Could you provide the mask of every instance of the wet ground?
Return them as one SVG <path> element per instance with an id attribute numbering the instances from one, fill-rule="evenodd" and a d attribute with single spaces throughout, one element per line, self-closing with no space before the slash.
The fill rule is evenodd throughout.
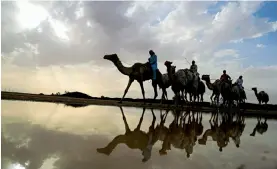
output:
<path id="1" fill-rule="evenodd" d="M 33 169 L 49 169 L 53 168 L 76 169 L 97 168 L 101 169 L 118 168 L 134 169 L 139 168 L 161 168 L 168 169 L 172 168 L 215 169 L 219 168 L 234 169 L 238 168 L 253 169 L 277 169 L 277 121 L 262 118 L 257 127 L 258 120 L 254 118 L 245 120 L 240 116 L 234 116 L 232 120 L 226 116 L 222 116 L 222 111 L 218 115 L 218 120 L 216 117 L 209 122 L 211 115 L 198 112 L 186 112 L 187 117 L 182 116 L 182 120 L 174 121 L 173 112 L 168 112 L 155 110 L 153 115 L 151 110 L 146 109 L 143 115 L 143 109 L 95 106 L 79 108 L 66 107 L 60 104 L 32 102 L 2 101 L 2 137 L 2 153 L 1 157 L 3 169 L 22 169 L 26 168 Z M 160 114 L 165 121 L 163 125 Z M 141 119 L 141 127 L 137 126 Z M 125 123 L 122 116 L 126 116 Z"/>

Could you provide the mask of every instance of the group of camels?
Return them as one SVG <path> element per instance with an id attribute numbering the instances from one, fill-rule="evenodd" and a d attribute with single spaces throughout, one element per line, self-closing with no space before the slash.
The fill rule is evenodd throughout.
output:
<path id="1" fill-rule="evenodd" d="M 131 149 L 139 149 L 142 153 L 143 158 L 141 162 L 146 162 L 151 158 L 151 154 L 153 147 L 157 141 L 161 141 L 162 145 L 159 151 L 159 155 L 166 155 L 173 145 L 174 148 L 185 150 L 188 159 L 193 152 L 193 149 L 196 144 L 197 140 L 200 145 L 205 145 L 209 136 L 216 142 L 220 152 L 229 144 L 229 138 L 231 138 L 238 149 L 240 145 L 240 139 L 245 127 L 245 120 L 240 111 L 232 116 L 228 113 L 214 111 L 209 121 L 211 128 L 205 131 L 202 122 L 202 112 L 192 112 L 189 110 L 182 112 L 173 111 L 174 118 L 167 128 L 165 124 L 168 112 L 168 110 L 164 113 L 160 112 L 160 123 L 155 126 L 156 117 L 152 109 L 151 111 L 153 117 L 148 132 L 142 131 L 141 126 L 145 112 L 144 108 L 137 127 L 133 131 L 130 129 L 124 113 L 122 107 L 120 108 L 125 126 L 125 133 L 117 136 L 103 148 L 97 148 L 97 152 L 107 155 L 111 154 L 119 144 L 125 144 Z M 262 135 L 267 129 L 266 119 L 263 123 L 259 118 L 258 122 L 250 136 L 255 136 L 256 131 Z"/>
<path id="2" fill-rule="evenodd" d="M 151 83 L 154 89 L 154 100 L 158 97 L 157 86 L 162 89 L 162 93 L 161 102 L 167 98 L 167 90 L 170 86 L 175 95 L 175 103 L 178 104 L 178 100 L 182 99 L 187 101 L 187 92 L 189 94 L 191 102 L 193 96 L 193 102 L 197 100 L 203 102 L 203 96 L 205 92 L 205 84 L 202 82 L 205 81 L 207 88 L 213 92 L 210 98 L 212 103 L 215 102 L 219 102 L 220 94 L 223 99 L 223 104 L 236 102 L 239 103 L 244 103 L 247 98 L 244 91 L 241 92 L 236 84 L 226 82 L 222 82 L 218 79 L 211 83 L 209 75 L 202 75 L 201 81 L 198 74 L 198 78 L 193 78 L 193 74 L 188 68 L 176 70 L 176 66 L 172 65 L 172 62 L 168 61 L 164 63 L 167 69 L 167 73 L 162 74 L 158 69 L 157 72 L 157 79 L 155 83 Z M 120 101 L 121 103 L 128 91 L 132 83 L 136 80 L 140 85 L 144 101 L 145 99 L 145 94 L 143 82 L 152 79 L 152 71 L 149 62 L 143 63 L 136 63 L 129 67 L 125 67 L 120 60 L 117 54 L 111 54 L 109 55 L 105 55 L 104 59 L 111 61 L 117 68 L 121 73 L 129 77 L 128 84 Z M 267 104 L 269 97 L 267 93 L 263 91 L 258 92 L 256 86 L 251 90 L 253 90 L 258 100 L 259 104 L 263 103 Z"/>

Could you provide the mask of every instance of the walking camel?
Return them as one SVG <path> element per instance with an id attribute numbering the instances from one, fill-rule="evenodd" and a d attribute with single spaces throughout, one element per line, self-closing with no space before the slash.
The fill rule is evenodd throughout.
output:
<path id="1" fill-rule="evenodd" d="M 220 80 L 218 79 L 216 80 L 212 83 L 211 84 L 210 77 L 209 75 L 202 75 L 202 78 L 200 78 L 206 82 L 206 86 L 207 86 L 209 90 L 212 90 L 212 94 L 210 98 L 210 99 L 212 103 L 216 101 L 217 103 L 219 102 L 220 90 Z"/>
<path id="2" fill-rule="evenodd" d="M 199 103 L 199 101 L 203 102 L 204 101 L 203 96 L 206 90 L 205 88 L 205 84 L 199 79 L 198 86 L 196 94 L 196 98 Z M 185 96 L 184 96 L 186 101 L 188 101 L 187 98 L 187 93 L 189 93 L 190 97 L 190 101 L 192 101 L 192 97 L 194 93 L 193 94 L 194 90 L 194 87 L 192 85 L 188 84 L 185 88 Z"/>
<path id="3" fill-rule="evenodd" d="M 190 85 L 192 89 L 191 92 L 194 96 L 194 100 L 196 100 L 197 94 L 198 85 L 198 81 L 196 77 L 194 81 L 193 78 L 193 73 L 187 69 L 179 69 L 176 73 L 176 70 L 175 72 L 176 66 L 172 66 L 172 62 L 168 61 L 167 61 L 163 64 L 167 67 L 167 71 L 169 78 L 169 79 L 171 82 L 171 86 L 172 90 L 177 97 L 176 101 L 179 100 L 180 98 L 180 92 L 182 92 L 182 99 L 184 99 L 184 92 L 185 88 L 191 88 L 187 86 Z M 174 102 L 176 103 L 178 102 Z"/>
<path id="4" fill-rule="evenodd" d="M 128 91 L 130 87 L 134 80 L 136 80 L 140 85 L 144 101 L 145 104 L 145 93 L 143 83 L 144 81 L 151 80 L 152 78 L 152 70 L 150 65 L 149 62 L 143 63 L 136 63 L 134 64 L 130 67 L 125 67 L 122 63 L 117 55 L 118 54 L 111 54 L 109 55 L 105 55 L 103 58 L 112 62 L 122 74 L 128 76 L 129 78 L 128 84 L 120 101 L 120 103 L 121 103 Z M 152 85 L 154 89 L 154 101 L 158 95 L 157 90 L 157 84 L 163 91 L 163 97 L 166 92 L 165 91 L 165 87 L 163 87 L 163 84 L 161 79 L 162 77 L 162 75 L 158 69 L 157 72 L 157 78 L 155 83 L 152 83 Z"/>
<path id="5" fill-rule="evenodd" d="M 259 104 L 263 103 L 267 104 L 268 100 L 269 102 L 269 97 L 267 93 L 264 91 L 260 91 L 258 94 L 257 89 L 258 88 L 254 87 L 251 89 L 254 91 L 255 95 L 258 100 Z"/>

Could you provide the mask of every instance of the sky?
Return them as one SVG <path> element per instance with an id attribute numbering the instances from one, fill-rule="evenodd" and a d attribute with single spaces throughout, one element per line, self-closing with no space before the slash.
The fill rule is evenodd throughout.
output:
<path id="1" fill-rule="evenodd" d="M 234 81 L 242 74 L 244 80 L 244 84 L 249 102 L 258 103 L 251 87 L 257 87 L 258 91 L 265 90 L 269 95 L 270 99 L 269 103 L 277 104 L 277 75 L 277 20 L 277 2 L 247 1 L 232 2 L 222 1 L 204 1 L 200 2 L 184 1 L 154 1 L 150 2 L 140 1 L 112 1 L 108 2 L 102 1 L 51 1 L 47 2 L 33 1 L 1 2 L 1 50 L 2 90 L 48 94 L 67 91 L 79 91 L 94 96 L 121 97 L 128 82 L 128 77 L 120 73 L 111 62 L 103 59 L 103 55 L 117 53 L 124 65 L 129 66 L 137 62 L 145 63 L 149 57 L 148 50 L 153 49 L 158 57 L 158 67 L 162 73 L 166 73 L 166 69 L 163 63 L 167 60 L 172 61 L 178 69 L 189 68 L 188 62 L 195 60 L 200 74 L 209 74 L 212 79 L 218 79 L 225 68 Z M 141 90 L 138 83 L 134 82 L 125 97 L 142 98 Z M 154 94 L 150 80 L 144 83 L 147 98 L 152 98 Z M 207 102 L 212 91 L 207 90 L 204 98 Z M 174 95 L 169 87 L 168 91 L 170 98 Z"/>

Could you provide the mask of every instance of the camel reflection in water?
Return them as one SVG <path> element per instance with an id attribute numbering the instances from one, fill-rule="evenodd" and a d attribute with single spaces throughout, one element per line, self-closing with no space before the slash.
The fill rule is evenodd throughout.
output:
<path id="1" fill-rule="evenodd" d="M 186 112 L 184 116 L 182 111 L 173 111 L 174 118 L 168 128 L 164 126 L 169 110 L 162 114 L 162 109 L 160 112 L 160 116 L 161 122 L 155 127 L 156 117 L 152 109 L 151 108 L 151 112 L 153 117 L 151 125 L 149 128 L 148 132 L 145 132 L 140 129 L 144 116 L 145 110 L 144 108 L 138 124 L 136 128 L 132 132 L 130 129 L 123 110 L 121 106 L 120 108 L 125 126 L 125 133 L 117 136 L 105 147 L 97 149 L 97 152 L 107 155 L 110 155 L 118 144 L 126 144 L 129 148 L 133 149 L 137 149 L 141 150 L 143 157 L 142 161 L 144 162 L 148 161 L 151 157 L 152 147 L 158 140 L 162 141 L 162 147 L 159 151 L 160 155 L 164 155 L 167 154 L 167 150 L 171 150 L 171 144 L 174 148 L 181 149 L 185 149 L 188 158 L 192 154 L 194 145 L 196 145 L 197 137 L 201 135 L 203 131 L 202 118 L 202 113 L 190 113 L 189 108 Z"/>
<path id="2" fill-rule="evenodd" d="M 229 142 L 229 138 L 233 138 L 232 139 L 237 148 L 239 148 L 240 144 L 240 138 L 244 130 L 245 126 L 245 119 L 242 115 L 242 112 L 235 113 L 227 112 L 218 112 L 218 110 L 214 110 L 216 111 L 212 112 L 211 118 L 209 121 L 210 125 L 210 129 L 207 129 L 201 139 L 198 140 L 198 143 L 202 145 L 206 145 L 207 140 L 208 136 L 212 137 L 212 140 L 217 142 L 217 146 L 219 147 L 219 151 L 222 152 L 223 148 L 227 146 Z M 219 114 L 220 114 L 221 119 L 219 119 Z"/>
<path id="3" fill-rule="evenodd" d="M 98 152 L 110 154 L 116 146 L 121 143 L 125 144 L 132 149 L 141 149 L 144 163 L 151 158 L 152 147 L 159 139 L 162 143 L 162 147 L 158 150 L 153 148 L 155 151 L 160 152 L 162 156 L 166 154 L 171 150 L 171 146 L 178 149 L 185 150 L 188 157 L 193 153 L 193 149 L 197 141 L 205 145 L 209 136 L 213 138 L 213 141 L 217 141 L 221 150 L 228 145 L 230 136 L 238 148 L 240 145 L 240 138 L 244 130 L 245 124 L 243 116 L 240 112 L 232 114 L 228 112 L 226 113 L 215 111 L 212 115 L 210 122 L 212 128 L 205 131 L 202 136 L 203 129 L 202 120 L 202 113 L 192 111 L 188 109 L 184 112 L 173 110 L 174 118 L 168 127 L 164 126 L 169 110 L 164 113 L 160 112 L 161 121 L 155 127 L 156 119 L 153 109 L 151 111 L 153 118 L 150 126 L 148 132 L 141 131 L 140 128 L 143 120 L 145 108 L 138 123 L 138 125 L 134 131 L 130 130 L 122 108 L 121 109 L 126 131 L 124 135 L 118 136 L 104 148 L 97 148 Z M 48 129 L 40 125 L 29 122 L 21 122 L 19 123 L 12 123 L 4 125 L 1 137 L 2 151 L 1 153 L 3 161 L 7 159 L 13 163 L 19 163 L 27 169 L 36 169 L 41 167 L 48 158 L 53 157 L 59 158 L 53 165 L 57 168 L 65 169 L 82 168 L 89 168 L 98 164 L 103 166 L 102 157 L 94 155 L 97 144 L 104 142 L 99 136 L 92 133 L 83 137 L 82 135 Z M 262 121 L 262 118 L 257 118 L 258 122 L 251 135 L 254 136 L 256 132 L 262 134 L 267 131 L 268 127 L 267 120 Z"/>
<path id="4" fill-rule="evenodd" d="M 253 130 L 253 132 L 249 135 L 254 137 L 256 135 L 256 131 L 257 132 L 261 135 L 266 132 L 268 128 L 267 119 L 268 118 L 264 118 L 264 121 L 262 122 L 261 123 L 262 117 L 258 117 L 257 119 L 257 123 Z"/>
<path id="5" fill-rule="evenodd" d="M 174 148 L 181 149 L 185 149 L 188 158 L 193 152 L 193 147 L 196 145 L 197 137 L 201 135 L 203 131 L 202 118 L 202 114 L 200 113 L 194 113 L 194 111 L 191 115 L 189 108 L 183 115 L 180 111 L 175 110 L 174 112 L 175 116 L 173 121 L 169 126 L 168 134 L 167 132 L 166 137 L 163 142 L 162 147 L 159 151 L 160 155 L 165 155 L 167 154 L 167 150 L 171 150 L 171 144 Z M 195 117 L 196 114 L 196 119 Z M 187 119 L 188 116 L 188 121 Z"/>
<path id="6" fill-rule="evenodd" d="M 206 130 L 203 135 L 202 112 L 193 111 L 188 108 L 183 113 L 179 110 L 171 110 L 174 117 L 173 121 L 170 123 L 168 128 L 164 125 L 169 111 L 168 109 L 165 114 L 160 113 L 161 119 L 160 123 L 155 127 L 156 118 L 153 110 L 151 110 L 153 118 L 150 126 L 148 132 L 141 131 L 140 128 L 145 111 L 144 108 L 139 123 L 134 131 L 130 130 L 122 108 L 120 108 L 124 121 L 126 133 L 123 135 L 116 136 L 106 147 L 97 149 L 98 152 L 108 155 L 114 150 L 117 145 L 122 143 L 127 145 L 130 149 L 141 149 L 143 157 L 142 161 L 145 162 L 150 159 L 153 145 L 159 140 L 162 142 L 162 146 L 159 150 L 160 156 L 167 155 L 172 146 L 177 149 L 185 150 L 187 158 L 189 158 L 193 152 L 194 147 L 198 138 L 198 143 L 201 145 L 206 145 L 209 136 L 216 142 L 220 152 L 230 143 L 230 137 L 238 149 L 240 146 L 240 139 L 245 127 L 245 119 L 242 111 L 234 112 L 228 111 L 220 112 L 217 110 L 213 111 L 209 122 L 211 128 Z M 252 134 L 254 136 L 257 130 L 260 134 L 266 127 L 265 126 L 266 120 L 263 124 L 258 118 L 258 123 Z"/>
<path id="7" fill-rule="evenodd" d="M 151 110 L 153 118 L 152 121 L 151 125 L 147 133 L 141 130 L 140 130 L 144 115 L 145 111 L 144 107 L 143 112 L 140 118 L 140 120 L 136 128 L 132 131 L 130 129 L 128 124 L 124 113 L 122 107 L 120 107 L 120 108 L 125 126 L 125 134 L 116 136 L 106 147 L 97 149 L 97 152 L 102 153 L 108 155 L 110 155 L 113 150 L 115 149 L 118 144 L 126 144 L 129 148 L 134 149 L 140 149 L 144 158 L 141 160 L 144 162 L 148 161 L 151 157 L 151 153 L 153 145 L 159 140 L 163 140 L 164 138 L 163 134 L 165 129 L 166 130 L 168 129 L 164 127 L 164 123 L 168 112 L 166 112 L 163 116 L 161 111 L 161 120 L 160 124 L 155 127 L 156 116 L 155 115 L 152 109 Z"/>

